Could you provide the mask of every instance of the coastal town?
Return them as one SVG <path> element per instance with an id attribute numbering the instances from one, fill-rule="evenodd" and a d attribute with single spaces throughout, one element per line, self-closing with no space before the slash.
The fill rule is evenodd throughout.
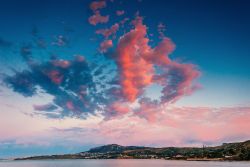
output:
<path id="1" fill-rule="evenodd" d="M 74 154 L 55 155 L 45 156 L 39 156 L 20 158 L 14 160 L 30 160 L 53 159 L 154 159 L 177 160 L 200 161 L 217 161 L 230 160 L 230 161 L 237 160 L 250 160 L 250 139 L 249 141 L 234 143 L 225 143 L 219 146 L 209 147 L 172 147 L 154 148 L 150 147 L 128 146 L 122 146 L 115 144 L 106 145 L 94 148 L 87 151 Z"/>

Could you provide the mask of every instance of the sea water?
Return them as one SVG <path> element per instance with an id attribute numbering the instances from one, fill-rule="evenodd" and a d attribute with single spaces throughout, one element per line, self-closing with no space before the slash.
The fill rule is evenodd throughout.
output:
<path id="1" fill-rule="evenodd" d="M 4 161 L 0 162 L 0 167 L 250 167 L 250 162 L 245 161 L 241 162 L 237 162 L 217 161 L 186 161 L 164 160 L 127 160 L 123 159 L 121 160 L 37 160 L 15 161 Z"/>

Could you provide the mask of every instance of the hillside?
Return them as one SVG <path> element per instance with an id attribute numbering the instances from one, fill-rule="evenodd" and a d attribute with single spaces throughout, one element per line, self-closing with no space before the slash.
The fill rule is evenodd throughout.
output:
<path id="1" fill-rule="evenodd" d="M 145 149 L 145 147 L 131 146 L 122 146 L 115 144 L 109 144 L 111 145 L 106 145 L 98 147 L 93 148 L 88 151 L 88 152 L 93 153 L 100 153 L 115 152 L 122 152 L 132 150 Z"/>
<path id="2" fill-rule="evenodd" d="M 127 146 L 122 146 L 115 144 L 106 145 L 90 149 L 91 150 L 75 154 L 56 155 L 46 156 L 39 156 L 23 158 L 18 158 L 15 160 L 27 160 L 50 159 L 174 159 L 179 160 L 177 159 L 186 160 L 250 160 L 250 139 L 249 141 L 234 143 L 225 143 L 219 146 L 198 148 L 199 147 L 175 147 L 153 148 L 149 147 Z"/>

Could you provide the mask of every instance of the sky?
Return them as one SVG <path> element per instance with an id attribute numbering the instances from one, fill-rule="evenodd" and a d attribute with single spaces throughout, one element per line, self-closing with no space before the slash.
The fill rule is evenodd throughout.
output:
<path id="1" fill-rule="evenodd" d="M 250 54 L 250 40 L 249 36 L 250 22 L 250 3 L 246 0 L 178 0 L 174 1 L 166 0 L 98 0 L 51 1 L 47 0 L 2 0 L 0 9 L 0 158 L 17 157 L 22 157 L 34 155 L 75 153 L 87 150 L 92 147 L 113 143 L 123 145 L 133 145 L 159 147 L 168 146 L 188 146 L 217 145 L 227 142 L 250 140 Z"/>

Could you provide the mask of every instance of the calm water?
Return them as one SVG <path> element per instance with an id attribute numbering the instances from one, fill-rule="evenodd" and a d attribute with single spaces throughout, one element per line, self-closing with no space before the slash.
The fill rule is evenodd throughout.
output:
<path id="1" fill-rule="evenodd" d="M 156 160 L 45 160 L 41 161 L 18 161 L 0 162 L 0 167 L 250 167 L 250 162 L 202 162 L 180 161 L 176 161 Z"/>

